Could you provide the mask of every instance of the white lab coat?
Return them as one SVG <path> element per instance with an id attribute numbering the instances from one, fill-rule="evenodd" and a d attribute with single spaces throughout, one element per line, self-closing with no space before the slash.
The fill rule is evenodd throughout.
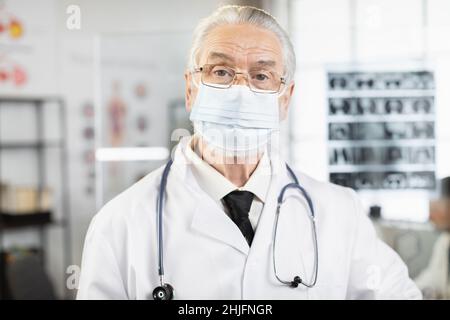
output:
<path id="1" fill-rule="evenodd" d="M 271 155 L 272 177 L 267 199 L 250 249 L 240 230 L 213 200 L 198 185 L 188 165 L 183 150 L 188 140 L 183 139 L 175 151 L 174 162 L 168 178 L 164 216 L 164 255 L 165 281 L 175 287 L 175 299 L 353 299 L 390 298 L 408 299 L 421 298 L 421 293 L 409 278 L 407 268 L 396 253 L 378 239 L 371 223 L 362 210 L 354 191 L 328 183 L 319 182 L 297 171 L 298 180 L 310 194 L 315 208 L 318 239 L 319 263 L 317 285 L 310 290 L 301 285 L 294 289 L 281 284 L 275 278 L 272 263 L 272 236 L 277 197 L 283 185 L 292 182 L 283 162 L 275 155 Z M 148 175 L 105 205 L 93 219 L 86 236 L 77 299 L 151 299 L 153 289 L 159 285 L 157 267 L 156 201 L 162 172 L 162 167 Z M 290 281 L 295 275 L 308 279 L 312 276 L 314 256 L 311 229 L 305 200 L 295 191 L 288 191 L 288 196 L 282 207 L 277 235 L 277 268 L 280 277 Z"/>

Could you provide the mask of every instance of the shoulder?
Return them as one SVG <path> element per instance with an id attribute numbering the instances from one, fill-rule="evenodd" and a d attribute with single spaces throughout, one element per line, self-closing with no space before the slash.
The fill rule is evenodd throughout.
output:
<path id="1" fill-rule="evenodd" d="M 163 166 L 151 172 L 106 203 L 94 216 L 92 220 L 89 228 L 91 232 L 95 229 L 96 232 L 105 235 L 109 235 L 112 231 L 116 234 L 123 232 L 124 228 L 133 217 L 133 216 L 142 211 L 142 207 L 149 208 L 149 203 L 155 203 L 154 207 L 156 208 L 156 200 L 158 192 L 158 188 L 163 169 Z"/>
<path id="2" fill-rule="evenodd" d="M 362 234 L 374 238 L 376 234 L 374 227 L 368 216 L 366 211 L 355 190 L 328 182 L 320 181 L 300 172 L 296 172 L 299 182 L 309 194 L 312 200 L 315 211 L 315 219 L 320 230 L 330 230 L 334 237 L 339 237 L 341 244 L 352 248 L 358 236 Z"/>
<path id="3" fill-rule="evenodd" d="M 353 189 L 334 184 L 327 181 L 320 181 L 302 172 L 296 171 L 295 174 L 297 175 L 299 182 L 305 189 L 309 191 L 316 196 L 325 201 L 342 203 L 348 205 L 354 206 L 358 199 L 356 192 Z"/>
<path id="4" fill-rule="evenodd" d="M 325 181 L 320 181 L 304 173 L 296 171 L 295 174 L 296 174 L 300 184 L 310 196 L 317 214 L 317 218 L 319 219 L 338 224 L 346 229 L 358 224 L 360 218 L 365 215 L 363 207 L 357 193 L 351 188 L 341 186 Z"/>

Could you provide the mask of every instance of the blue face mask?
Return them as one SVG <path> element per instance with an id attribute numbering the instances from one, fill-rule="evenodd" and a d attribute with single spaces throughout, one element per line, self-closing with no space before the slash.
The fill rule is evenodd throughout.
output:
<path id="1" fill-rule="evenodd" d="M 241 152 L 253 152 L 262 151 L 270 140 L 271 135 L 279 130 L 279 117 L 278 94 L 259 93 L 251 91 L 248 86 L 234 85 L 227 89 L 214 88 L 203 84 L 199 84 L 198 91 L 190 116 L 190 120 L 194 123 L 194 131 L 201 135 L 208 145 L 214 148 L 227 153 L 235 155 Z"/>

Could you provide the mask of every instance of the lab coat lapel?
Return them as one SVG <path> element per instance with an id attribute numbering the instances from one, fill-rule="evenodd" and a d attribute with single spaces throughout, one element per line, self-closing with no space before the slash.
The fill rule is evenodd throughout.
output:
<path id="1" fill-rule="evenodd" d="M 261 252 L 261 250 L 265 250 L 271 242 L 272 238 L 273 226 L 275 215 L 277 203 L 277 196 L 280 189 L 280 185 L 283 178 L 273 160 L 271 159 L 272 172 L 271 173 L 271 180 L 265 203 L 262 211 L 260 219 L 258 223 L 254 237 L 251 248 L 251 252 Z"/>
<path id="2" fill-rule="evenodd" d="M 254 237 L 251 248 L 251 252 L 259 253 L 267 251 L 272 242 L 273 229 L 278 195 L 283 185 L 287 183 L 289 178 L 286 173 L 285 162 L 281 160 L 280 156 L 276 153 L 269 154 L 271 165 L 271 181 L 264 206 Z"/>
<path id="3" fill-rule="evenodd" d="M 183 138 L 180 142 L 175 152 L 173 169 L 182 179 L 183 183 L 191 196 L 195 197 L 196 208 L 194 208 L 193 215 L 190 227 L 193 231 L 224 243 L 236 249 L 246 255 L 248 255 L 249 247 L 244 237 L 239 229 L 221 208 L 208 195 L 205 191 L 200 188 L 191 170 L 189 162 L 184 153 L 184 149 L 189 141 L 189 138 Z"/>
<path id="4" fill-rule="evenodd" d="M 248 255 L 249 247 L 244 237 L 239 229 L 219 206 L 206 195 L 203 199 L 200 200 L 194 214 L 191 226 L 192 229 L 200 233 L 225 243 L 233 247 L 246 255 Z"/>

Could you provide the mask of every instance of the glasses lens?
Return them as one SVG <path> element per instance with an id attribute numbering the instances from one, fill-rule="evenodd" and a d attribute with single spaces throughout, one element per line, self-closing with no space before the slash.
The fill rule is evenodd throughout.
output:
<path id="1" fill-rule="evenodd" d="M 204 65 L 202 72 L 202 80 L 204 84 L 220 88 L 224 87 L 228 87 L 232 84 L 235 74 L 234 70 L 226 66 L 220 65 Z"/>
<path id="2" fill-rule="evenodd" d="M 202 83 L 209 86 L 220 88 L 228 88 L 232 85 L 236 75 L 236 72 L 230 67 L 218 64 L 205 64 L 202 69 Z M 252 91 L 266 93 L 275 93 L 279 91 L 281 84 L 281 78 L 277 73 L 270 70 L 260 69 L 253 70 L 248 73 L 248 85 Z"/>
<path id="3" fill-rule="evenodd" d="M 268 70 L 260 69 L 261 70 L 256 70 L 249 72 L 249 82 L 251 89 L 255 89 L 255 91 L 270 92 L 276 92 L 279 90 L 281 83 L 281 78 L 277 74 L 273 72 Z"/>

